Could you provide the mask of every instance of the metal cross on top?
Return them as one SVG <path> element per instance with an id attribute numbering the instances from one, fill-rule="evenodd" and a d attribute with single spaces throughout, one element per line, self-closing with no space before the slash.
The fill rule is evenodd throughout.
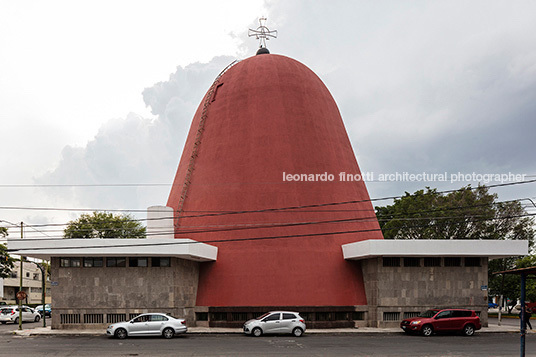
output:
<path id="1" fill-rule="evenodd" d="M 277 38 L 277 30 L 269 30 L 264 24 L 264 22 L 268 19 L 264 17 L 260 17 L 259 20 L 260 25 L 256 30 L 250 29 L 249 28 L 248 35 L 250 37 L 254 36 L 257 38 L 256 39 L 260 40 L 260 48 L 266 48 L 266 40 L 269 40 L 269 37 L 276 38 Z"/>

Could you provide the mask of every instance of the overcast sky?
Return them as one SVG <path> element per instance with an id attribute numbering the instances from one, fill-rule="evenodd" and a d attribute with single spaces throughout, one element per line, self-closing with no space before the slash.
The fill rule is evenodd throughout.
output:
<path id="1" fill-rule="evenodd" d="M 78 216 L 81 212 L 30 210 L 37 207 L 52 208 L 144 209 L 152 205 L 165 204 L 194 112 L 215 76 L 231 61 L 253 55 L 259 43 L 247 36 L 247 29 L 258 27 L 258 16 L 268 16 L 267 27 L 278 30 L 279 38 L 268 41 L 270 52 L 291 57 L 311 68 L 327 86 L 337 102 L 362 171 L 374 173 L 374 181 L 367 184 L 371 198 L 404 194 L 428 186 L 447 190 L 479 182 L 378 182 L 380 173 L 460 173 L 525 174 L 527 179 L 536 179 L 535 147 L 536 113 L 536 2 L 532 1 L 293 1 L 23 1 L 0 1 L 0 220 L 32 224 L 63 223 Z M 493 189 L 501 200 L 536 196 L 536 183 Z M 126 187 L 77 187 L 71 185 L 100 185 L 104 184 L 134 184 Z M 36 185 L 61 185 L 52 188 Z"/>

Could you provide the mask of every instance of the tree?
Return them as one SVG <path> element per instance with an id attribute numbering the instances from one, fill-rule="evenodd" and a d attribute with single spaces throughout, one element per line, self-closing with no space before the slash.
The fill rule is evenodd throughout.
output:
<path id="1" fill-rule="evenodd" d="M 0 243 L 0 278 L 5 278 L 9 277 L 14 266 L 12 258 L 8 254 L 6 245 Z M 6 237 L 8 234 L 7 228 L 3 227 L 0 227 L 0 237 Z"/>
<path id="2" fill-rule="evenodd" d="M 142 224 L 135 220 L 129 215 L 115 215 L 105 212 L 94 212 L 91 214 L 83 214 L 76 220 L 69 222 L 64 232 L 64 238 L 145 238 L 146 233 L 146 229 Z"/>
<path id="3" fill-rule="evenodd" d="M 449 193 L 443 194 L 434 189 L 419 190 L 412 194 L 406 192 L 404 196 L 394 200 L 394 204 L 383 207 L 376 207 L 376 213 L 385 239 L 493 239 L 528 240 L 531 248 L 533 244 L 535 231 L 533 217 L 528 217 L 520 201 L 497 202 L 497 194 L 490 194 L 487 187 L 478 185 L 475 189 L 468 186 Z M 514 305 L 520 294 L 520 287 L 519 276 L 495 274 L 495 272 L 536 265 L 536 256 L 532 261 L 530 257 L 519 257 L 491 260 L 488 266 L 488 281 L 489 295 L 502 295 L 512 301 Z M 531 282 L 527 290 L 527 297 L 532 301 L 536 301 L 536 283 Z"/>
<path id="4" fill-rule="evenodd" d="M 527 217 L 524 209 L 519 201 L 498 202 L 496 194 L 489 194 L 487 186 L 479 186 L 475 188 L 468 186 L 456 191 L 444 194 L 428 187 L 424 190 L 417 191 L 413 194 L 406 192 L 404 196 L 394 200 L 394 204 L 383 207 L 376 207 L 376 213 L 385 239 L 517 239 L 528 240 L 531 247 L 534 236 L 533 221 L 531 217 Z"/>

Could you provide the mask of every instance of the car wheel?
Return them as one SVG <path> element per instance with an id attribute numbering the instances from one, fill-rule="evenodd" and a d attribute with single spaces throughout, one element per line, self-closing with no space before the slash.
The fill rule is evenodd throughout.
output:
<path id="1" fill-rule="evenodd" d="M 17 317 L 16 319 L 15 317 L 14 324 L 18 324 L 19 322 L 19 318 Z"/>
<path id="2" fill-rule="evenodd" d="M 422 335 L 428 337 L 432 335 L 433 333 L 433 329 L 431 325 L 426 325 L 422 327 L 421 331 Z"/>
<path id="3" fill-rule="evenodd" d="M 258 327 L 257 327 L 252 330 L 252 335 L 256 337 L 260 337 L 262 334 L 262 330 Z"/>
<path id="4" fill-rule="evenodd" d="M 301 337 L 303 334 L 303 330 L 301 328 L 297 327 L 293 329 L 292 334 L 296 337 Z"/>
<path id="5" fill-rule="evenodd" d="M 37 315 L 34 320 L 34 322 L 39 322 L 40 318 L 40 317 L 41 316 Z"/>
<path id="6" fill-rule="evenodd" d="M 470 336 L 474 335 L 475 329 L 473 325 L 471 324 L 469 324 L 465 326 L 463 330 L 463 334 L 466 336 Z"/>
<path id="7" fill-rule="evenodd" d="M 164 338 L 169 339 L 173 337 L 175 333 L 173 329 L 171 328 L 165 328 L 162 333 Z"/>
<path id="8" fill-rule="evenodd" d="M 3 324 L 6 324 L 6 322 L 4 321 L 0 322 Z"/>
<path id="9" fill-rule="evenodd" d="M 125 339 L 127 336 L 128 335 L 126 330 L 122 328 L 120 328 L 115 331 L 115 337 L 117 337 L 119 339 Z"/>

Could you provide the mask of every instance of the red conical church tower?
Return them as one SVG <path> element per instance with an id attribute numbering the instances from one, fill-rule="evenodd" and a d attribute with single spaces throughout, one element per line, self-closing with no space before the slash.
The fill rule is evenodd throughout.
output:
<path id="1" fill-rule="evenodd" d="M 217 307 L 303 307 L 314 307 L 319 311 L 329 311 L 334 307 L 363 305 L 367 304 L 361 270 L 358 262 L 344 260 L 341 245 L 367 239 L 383 239 L 364 181 L 342 182 L 339 173 L 361 174 L 337 106 L 325 85 L 309 68 L 290 58 L 261 51 L 258 55 L 239 62 L 219 76 L 204 98 L 194 117 L 167 205 L 174 208 L 176 217 L 175 238 L 186 237 L 218 246 L 217 262 L 201 263 L 196 306 Z M 288 181 L 288 174 L 326 174 L 311 181 Z"/>

